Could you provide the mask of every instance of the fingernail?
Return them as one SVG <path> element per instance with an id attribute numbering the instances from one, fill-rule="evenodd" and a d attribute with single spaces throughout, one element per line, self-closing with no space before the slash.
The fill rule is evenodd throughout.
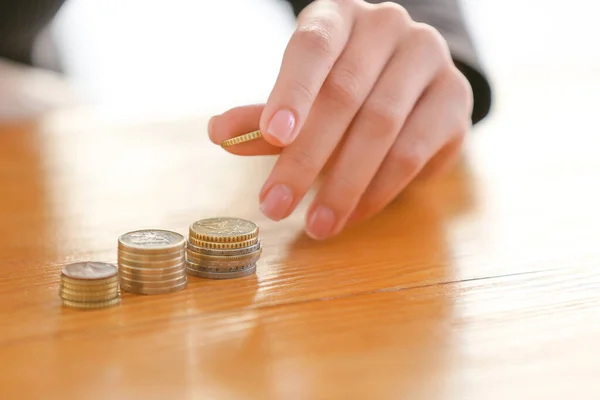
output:
<path id="1" fill-rule="evenodd" d="M 277 184 L 268 191 L 260 206 L 261 210 L 265 215 L 273 220 L 277 221 L 285 217 L 293 201 L 293 195 L 291 190 L 286 186 L 282 184 Z"/>
<path id="2" fill-rule="evenodd" d="M 312 237 L 316 239 L 321 239 L 325 238 L 330 235 L 335 225 L 335 215 L 332 210 L 326 207 L 322 206 L 318 206 L 313 212 L 309 219 L 307 226 L 307 233 Z"/>
<path id="3" fill-rule="evenodd" d="M 292 135 L 294 131 L 294 128 L 296 123 L 294 115 L 291 111 L 283 109 L 276 112 L 271 119 L 269 124 L 267 128 L 267 133 L 273 136 L 279 140 L 283 144 L 289 144 L 293 139 Z"/>

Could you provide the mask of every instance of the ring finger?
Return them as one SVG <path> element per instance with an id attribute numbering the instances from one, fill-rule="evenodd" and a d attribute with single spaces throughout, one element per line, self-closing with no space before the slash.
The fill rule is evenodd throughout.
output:
<path id="1" fill-rule="evenodd" d="M 354 221 L 368 218 L 387 206 L 426 165 L 437 154 L 448 151 L 447 158 L 451 158 L 459 149 L 463 138 L 470 125 L 466 103 L 456 100 L 468 95 L 463 92 L 467 86 L 456 83 L 460 80 L 437 78 L 420 100 L 399 135 L 353 213 L 351 219 Z"/>
<path id="2" fill-rule="evenodd" d="M 307 233 L 316 238 L 324 238 L 337 233 L 343 226 L 373 178 L 417 101 L 428 85 L 434 78 L 441 64 L 438 60 L 431 60 L 429 48 L 409 39 L 401 45 L 373 90 L 365 102 L 348 131 L 344 144 L 335 163 L 328 174 L 307 215 Z M 397 77 L 411 77 L 406 80 Z"/>

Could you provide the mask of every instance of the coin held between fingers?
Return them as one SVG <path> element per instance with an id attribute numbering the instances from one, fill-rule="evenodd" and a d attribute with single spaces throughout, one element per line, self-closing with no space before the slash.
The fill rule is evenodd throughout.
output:
<path id="1" fill-rule="evenodd" d="M 221 143 L 221 147 L 225 148 L 231 146 L 245 142 L 257 139 L 262 138 L 262 134 L 260 130 L 256 130 L 256 131 L 251 132 L 238 136 L 231 138 L 226 140 Z"/>

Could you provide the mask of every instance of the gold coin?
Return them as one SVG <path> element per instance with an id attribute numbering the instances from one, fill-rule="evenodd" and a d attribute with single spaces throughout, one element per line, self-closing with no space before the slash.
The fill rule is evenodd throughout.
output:
<path id="1" fill-rule="evenodd" d="M 239 242 L 252 239 L 258 237 L 258 227 L 255 223 L 240 218 L 226 217 L 218 217 L 197 221 L 192 224 L 189 229 L 189 236 L 202 241 L 211 242 L 222 242 L 226 243 L 235 242 Z"/>
<path id="2" fill-rule="evenodd" d="M 260 239 L 257 237 L 251 239 L 238 242 L 209 242 L 198 239 L 194 237 L 190 237 L 189 242 L 195 246 L 200 248 L 215 249 L 239 249 L 249 247 L 255 245 Z"/>
<path id="3" fill-rule="evenodd" d="M 64 300 L 83 302 L 96 302 L 109 301 L 119 297 L 120 295 L 120 291 L 114 292 L 109 295 L 85 294 L 73 294 L 62 291 L 60 297 Z"/>
<path id="4" fill-rule="evenodd" d="M 93 302 L 85 302 L 73 301 L 65 299 L 62 300 L 62 304 L 67 307 L 71 308 L 86 309 L 92 309 L 105 308 L 117 305 L 120 303 L 120 297 L 112 300 L 107 301 Z"/>
<path id="5" fill-rule="evenodd" d="M 238 136 L 228 139 L 222 142 L 221 145 L 223 148 L 238 144 L 249 141 L 257 139 L 262 138 L 262 134 L 260 130 L 256 130 L 256 131 L 251 132 Z"/>
<path id="6" fill-rule="evenodd" d="M 185 247 L 185 240 L 184 236 L 178 233 L 164 230 L 150 229 L 135 231 L 124 234 L 118 238 L 118 247 L 120 251 L 125 249 L 128 253 L 141 254 L 167 254 L 172 252 L 176 252 Z"/>
<path id="7" fill-rule="evenodd" d="M 261 242 L 259 239 L 255 244 L 248 247 L 236 249 L 212 249 L 199 247 L 192 244 L 188 242 L 186 246 L 186 252 L 190 252 L 200 254 L 222 256 L 232 256 L 245 255 L 251 253 L 261 247 Z"/>
<path id="8" fill-rule="evenodd" d="M 106 288 L 100 288 L 97 290 L 89 291 L 91 290 L 81 290 L 78 288 L 74 288 L 66 286 L 61 284 L 59 288 L 59 293 L 63 294 L 81 296 L 103 296 L 107 297 L 115 294 L 119 292 L 119 286 L 117 285 L 112 287 Z"/>
<path id="9" fill-rule="evenodd" d="M 102 283 L 86 285 L 78 283 L 73 283 L 63 279 L 60 283 L 60 287 L 75 291 L 82 292 L 99 292 L 112 290 L 120 285 L 117 278 L 116 280 L 106 283 Z"/>

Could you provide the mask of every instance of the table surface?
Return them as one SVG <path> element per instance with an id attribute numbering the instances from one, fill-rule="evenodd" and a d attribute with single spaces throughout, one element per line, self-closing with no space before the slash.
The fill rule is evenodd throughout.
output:
<path id="1" fill-rule="evenodd" d="M 517 84 L 497 90 L 493 115 L 471 133 L 462 160 L 450 174 L 432 182 L 416 181 L 381 215 L 326 242 L 314 242 L 303 235 L 303 213 L 306 203 L 286 221 L 274 223 L 261 216 L 257 204 L 257 192 L 275 160 L 231 156 L 206 139 L 206 115 L 173 121 L 116 122 L 92 109 L 64 109 L 30 121 L 3 123 L 0 128 L 0 361 L 0 381 L 4 398 L 64 398 L 341 399 L 598 399 L 600 392 L 600 351 L 597 344 L 600 333 L 600 248 L 599 133 L 600 75 L 574 72 L 552 77 L 556 96 L 548 95 L 548 81 L 532 75 Z M 190 277 L 188 289 L 175 294 L 151 296 L 123 294 L 120 307 L 86 312 L 62 308 L 58 294 L 60 266 L 80 260 L 116 261 L 118 235 L 141 228 L 163 228 L 186 234 L 188 226 L 199 218 L 224 215 L 239 216 L 259 223 L 265 249 L 255 276 L 222 282 Z"/>

